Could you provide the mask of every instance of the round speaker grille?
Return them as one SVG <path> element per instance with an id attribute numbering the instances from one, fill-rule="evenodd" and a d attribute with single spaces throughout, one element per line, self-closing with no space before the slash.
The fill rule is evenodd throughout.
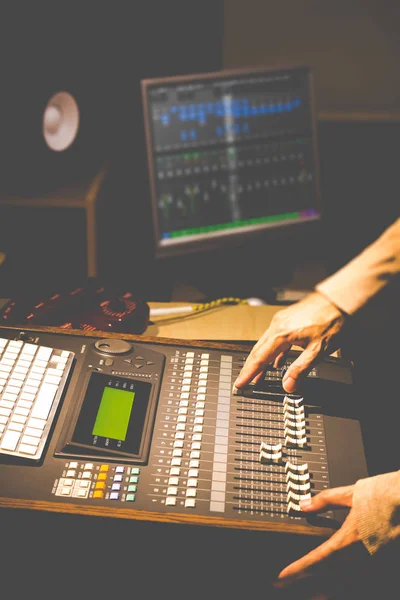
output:
<path id="1" fill-rule="evenodd" d="M 67 92 L 63 91 L 57 93 L 50 99 L 45 108 L 43 115 L 43 135 L 46 142 L 50 149 L 56 151 L 62 151 L 70 147 L 77 135 L 79 124 L 79 108 L 77 103 L 73 96 Z"/>

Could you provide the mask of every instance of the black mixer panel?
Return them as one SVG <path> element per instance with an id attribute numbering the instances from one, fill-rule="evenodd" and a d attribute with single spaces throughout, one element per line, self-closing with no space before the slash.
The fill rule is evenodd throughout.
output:
<path id="1" fill-rule="evenodd" d="M 0 473 L 3 497 L 90 506 L 110 506 L 114 511 L 132 509 L 155 513 L 216 517 L 220 525 L 229 521 L 296 523 L 312 528 L 318 525 L 334 527 L 344 519 L 339 511 L 330 511 L 317 522 L 301 515 L 299 501 L 329 487 L 349 484 L 368 475 L 359 421 L 342 410 L 343 398 L 351 406 L 352 380 L 351 366 L 338 359 L 330 358 L 312 371 L 302 394 L 286 395 L 280 385 L 282 370 L 270 368 L 261 383 L 239 393 L 232 387 L 248 353 L 242 349 L 231 349 L 225 345 L 196 345 L 110 338 L 1 328 L 0 336 L 8 358 L 0 357 L 0 377 L 5 387 L 0 393 Z M 50 361 L 62 362 L 64 353 L 72 353 L 73 361 L 40 458 L 36 461 L 29 455 L 40 420 L 40 409 L 36 409 L 36 417 L 29 414 L 29 390 L 22 401 L 25 383 L 15 392 L 14 407 L 10 385 L 1 374 L 1 369 L 10 370 L 8 360 L 13 354 L 18 364 L 22 343 L 28 343 L 27 350 L 34 354 L 36 346 L 60 350 Z M 57 364 L 50 363 L 49 385 L 57 375 Z M 288 362 L 297 354 L 290 353 Z M 14 454 L 9 448 L 14 441 Z M 12 339 L 13 347 L 5 346 Z"/>

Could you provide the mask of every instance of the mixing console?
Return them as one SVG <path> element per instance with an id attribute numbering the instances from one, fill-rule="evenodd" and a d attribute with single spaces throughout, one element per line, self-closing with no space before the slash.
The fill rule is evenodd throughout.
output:
<path id="1" fill-rule="evenodd" d="M 286 395 L 280 385 L 282 371 L 271 368 L 265 372 L 262 382 L 239 393 L 232 387 L 249 351 L 243 346 L 200 342 L 194 343 L 133 336 L 82 334 L 76 332 L 21 330 L 3 327 L 0 331 L 3 348 L 10 339 L 16 366 L 23 360 L 18 354 L 26 343 L 32 356 L 38 347 L 54 349 L 53 356 L 64 356 L 70 366 L 68 378 L 62 377 L 51 424 L 46 427 L 46 438 L 41 437 L 41 454 L 32 450 L 40 419 L 29 417 L 24 385 L 14 387 L 14 400 L 6 389 L 0 392 L 0 411 L 8 431 L 13 431 L 15 423 L 24 440 L 16 454 L 0 446 L 1 505 L 12 506 L 15 499 L 27 509 L 39 502 L 42 509 L 87 513 L 89 508 L 105 516 L 117 515 L 120 510 L 126 518 L 181 522 L 265 530 L 278 524 L 287 531 L 322 534 L 344 520 L 340 511 L 331 511 L 318 518 L 310 519 L 301 514 L 298 501 L 328 487 L 348 484 L 367 474 L 359 421 L 343 411 L 343 406 L 351 407 L 352 381 L 351 365 L 337 358 L 330 358 L 312 370 L 301 394 Z M 57 366 L 50 365 L 52 378 L 57 375 Z M 0 358 L 0 370 L 8 359 Z M 288 356 L 289 363 L 297 353 Z"/>

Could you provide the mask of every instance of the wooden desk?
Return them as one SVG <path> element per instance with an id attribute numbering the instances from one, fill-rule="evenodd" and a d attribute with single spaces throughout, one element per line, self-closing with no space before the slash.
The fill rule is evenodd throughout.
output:
<path id="1" fill-rule="evenodd" d="M 283 307 L 267 305 L 261 306 L 237 305 L 232 306 L 226 305 L 209 311 L 203 312 L 184 314 L 180 316 L 172 315 L 153 318 L 144 335 L 168 337 L 193 340 L 252 341 L 257 341 L 267 328 L 274 314 Z M 165 303 L 149 302 L 150 308 L 163 307 L 187 306 L 191 303 Z"/>

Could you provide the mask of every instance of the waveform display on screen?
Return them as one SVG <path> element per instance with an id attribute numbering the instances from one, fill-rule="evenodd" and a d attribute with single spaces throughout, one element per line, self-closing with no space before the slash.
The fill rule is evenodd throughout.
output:
<path id="1" fill-rule="evenodd" d="M 312 149 L 308 140 L 301 138 L 292 141 L 241 147 L 231 147 L 159 156 L 156 161 L 158 182 L 158 204 L 160 232 L 163 239 L 169 239 L 201 227 L 209 227 L 233 222 L 240 226 L 244 221 L 261 219 L 265 217 L 302 211 L 314 208 L 315 186 L 312 156 Z"/>
<path id="2" fill-rule="evenodd" d="M 166 128 L 171 127 L 178 136 L 180 142 L 196 142 L 204 138 L 206 133 L 209 141 L 236 136 L 259 136 L 272 126 L 270 116 L 279 115 L 293 111 L 301 107 L 302 103 L 301 98 L 276 100 L 272 98 L 259 99 L 241 98 L 233 100 L 231 96 L 227 96 L 220 101 L 203 103 L 174 105 L 163 109 L 155 109 L 153 115 L 154 125 L 157 132 L 157 127 Z M 159 138 L 163 137 L 161 132 L 158 132 Z"/>
<path id="3" fill-rule="evenodd" d="M 154 91 L 151 96 L 151 114 L 153 137 L 156 152 L 160 152 L 188 147 L 198 144 L 204 145 L 239 142 L 281 135 L 303 134 L 309 123 L 308 89 L 303 78 L 291 80 L 286 77 L 268 78 L 261 77 L 249 79 L 245 82 L 239 79 L 205 82 L 198 84 L 189 83 L 178 87 L 166 87 Z"/>
<path id="4" fill-rule="evenodd" d="M 216 74 L 203 78 L 194 76 L 169 79 L 148 88 L 147 101 L 150 149 L 157 233 L 161 246 L 176 243 L 183 238 L 234 233 L 241 229 L 274 226 L 294 221 L 310 220 L 319 217 L 315 154 L 315 137 L 308 69 L 296 69 L 272 73 L 242 73 L 231 77 Z"/>

